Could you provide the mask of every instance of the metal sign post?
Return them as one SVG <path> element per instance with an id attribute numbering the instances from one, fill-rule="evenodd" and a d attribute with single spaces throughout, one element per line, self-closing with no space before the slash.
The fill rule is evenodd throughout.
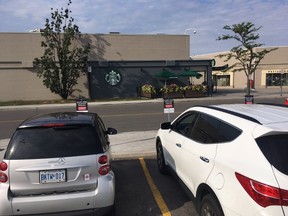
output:
<path id="1" fill-rule="evenodd" d="M 168 122 L 172 121 L 170 119 L 170 113 L 174 113 L 174 100 L 169 98 L 165 98 L 164 101 L 164 113 L 167 113 L 168 115 Z"/>

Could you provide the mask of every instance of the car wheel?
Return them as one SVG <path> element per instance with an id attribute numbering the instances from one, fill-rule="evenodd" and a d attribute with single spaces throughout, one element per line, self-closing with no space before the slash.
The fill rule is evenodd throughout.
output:
<path id="1" fill-rule="evenodd" d="M 224 216 L 223 212 L 217 200 L 210 194 L 209 194 L 205 196 L 201 202 L 200 212 L 200 216 Z"/>
<path id="2" fill-rule="evenodd" d="M 157 144 L 156 148 L 157 152 L 157 163 L 159 172 L 163 174 L 167 174 L 167 168 L 165 162 L 163 150 L 161 142 L 159 141 Z"/>

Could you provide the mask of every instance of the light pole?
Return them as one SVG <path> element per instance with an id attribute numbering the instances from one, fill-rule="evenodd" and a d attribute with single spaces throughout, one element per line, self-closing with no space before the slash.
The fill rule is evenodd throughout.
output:
<path id="1" fill-rule="evenodd" d="M 188 31 L 193 31 L 193 34 L 196 34 L 198 32 L 193 28 L 189 28 L 185 30 L 184 34 L 186 35 Z"/>
<path id="2" fill-rule="evenodd" d="M 186 36 L 188 31 L 192 31 L 194 35 L 195 34 L 198 32 L 193 28 L 189 28 L 185 30 L 184 34 L 185 34 Z M 191 46 L 190 37 L 189 38 L 189 48 L 191 51 Z M 190 56 L 192 54 L 190 50 Z"/>

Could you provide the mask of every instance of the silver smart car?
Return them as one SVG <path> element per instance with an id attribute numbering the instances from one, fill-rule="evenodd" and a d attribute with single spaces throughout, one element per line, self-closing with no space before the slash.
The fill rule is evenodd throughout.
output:
<path id="1" fill-rule="evenodd" d="M 112 212 L 113 214 L 115 191 L 115 181 L 114 174 L 110 166 L 111 156 L 108 135 L 118 133 L 114 128 L 106 128 L 98 115 L 94 113 L 85 113 L 67 112 L 65 113 L 54 113 L 35 116 L 26 120 L 18 126 L 9 143 L 3 160 L 0 164 L 0 216 L 5 215 L 43 215 L 47 214 L 52 215 L 92 215 L 103 215 Z"/>

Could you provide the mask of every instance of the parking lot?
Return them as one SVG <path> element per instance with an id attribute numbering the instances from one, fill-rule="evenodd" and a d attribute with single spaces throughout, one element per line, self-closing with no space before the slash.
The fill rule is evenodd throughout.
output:
<path id="1" fill-rule="evenodd" d="M 156 159 L 152 156 L 145 158 L 138 158 L 127 160 L 119 160 L 115 159 L 112 163 L 112 168 L 116 176 L 116 196 L 115 200 L 116 206 L 116 215 L 119 216 L 151 215 L 152 216 L 161 215 L 170 216 L 168 215 L 195 216 L 199 215 L 196 212 L 193 204 L 175 176 L 171 174 L 165 175 L 159 174 L 157 166 Z M 1 161 L 4 154 L 4 149 L 0 153 L 0 159 Z"/>
<path id="2" fill-rule="evenodd" d="M 142 215 L 151 216 L 161 215 L 170 216 L 168 215 L 194 216 L 198 215 L 195 210 L 192 202 L 177 180 L 173 175 L 163 175 L 158 172 L 156 161 L 155 159 L 137 159 L 133 160 L 119 160 L 113 162 L 113 167 L 116 177 L 117 184 L 116 189 L 116 216 L 129 216 Z"/>
<path id="3" fill-rule="evenodd" d="M 91 107 L 91 111 L 99 113 L 103 119 L 107 126 L 112 126 L 117 128 L 119 133 L 114 136 L 110 136 L 113 161 L 112 165 L 116 178 L 116 215 L 120 216 L 139 215 L 163 215 L 167 216 L 172 215 L 188 215 L 197 216 L 193 203 L 183 189 L 181 185 L 175 177 L 171 175 L 161 175 L 158 171 L 155 157 L 156 153 L 155 148 L 155 136 L 160 122 L 167 120 L 167 115 L 163 115 L 163 103 L 150 103 L 109 105 L 97 106 Z M 28 109 L 2 110 L 0 124 L 2 141 L 7 142 L 13 131 L 20 122 L 31 115 L 47 112 L 52 112 L 56 110 L 71 111 L 76 108 L 72 107 L 37 109 Z M 194 104 L 213 104 L 217 101 L 208 98 L 202 101 L 197 100 L 180 102 L 176 101 L 175 112 L 173 117 Z M 283 97 L 279 98 L 273 97 L 260 99 L 256 102 L 264 102 L 283 103 Z M 227 100 L 225 94 L 225 98 L 218 99 L 217 103 L 230 103 L 243 102 L 243 98 L 232 100 Z M 4 152 L 0 150 L 0 159 Z M 3 148 L 0 144 L 0 149 Z"/>
<path id="4" fill-rule="evenodd" d="M 171 174 L 163 175 L 158 172 L 157 163 L 155 157 L 155 152 L 154 137 L 157 131 L 148 131 L 146 132 L 120 133 L 115 137 L 111 136 L 112 146 L 112 157 L 114 157 L 112 164 L 112 168 L 115 174 L 117 183 L 116 188 L 116 196 L 115 200 L 116 206 L 116 215 L 119 216 L 152 215 L 150 216 L 163 215 L 168 216 L 170 215 L 197 216 L 193 203 L 175 176 Z M 0 161 L 2 160 L 8 139 L 0 141 Z M 117 152 L 120 148 L 128 150 L 126 152 L 122 150 L 122 154 L 117 154 Z M 140 153 L 140 149 L 142 149 L 142 154 Z"/>

